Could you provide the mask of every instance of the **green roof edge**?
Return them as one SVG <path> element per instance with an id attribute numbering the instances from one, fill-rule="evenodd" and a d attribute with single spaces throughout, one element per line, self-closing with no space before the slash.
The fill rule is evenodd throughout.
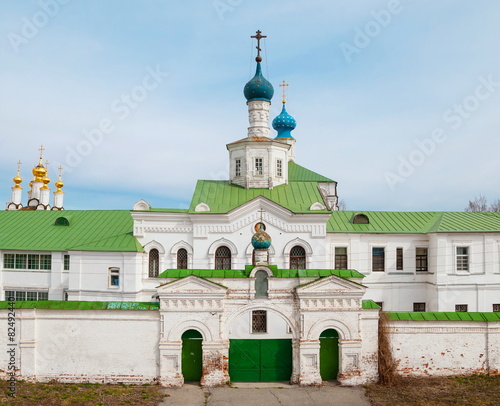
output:
<path id="1" fill-rule="evenodd" d="M 468 321 L 500 321 L 500 312 L 386 312 L 392 321 L 399 321 Z"/>
<path id="2" fill-rule="evenodd" d="M 160 302 L 120 302 L 112 301 L 108 302 L 100 301 L 82 301 L 43 300 L 39 301 L 14 301 L 14 309 L 21 309 L 31 308 L 38 309 L 53 309 L 76 310 L 159 310 L 160 306 Z M 8 301 L 0 301 L 0 309 L 9 309 L 12 302 Z"/>

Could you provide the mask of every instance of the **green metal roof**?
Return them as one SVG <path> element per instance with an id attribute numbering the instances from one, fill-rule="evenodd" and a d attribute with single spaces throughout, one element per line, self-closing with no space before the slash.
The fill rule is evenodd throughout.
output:
<path id="1" fill-rule="evenodd" d="M 226 213 L 260 196 L 262 196 L 295 213 L 330 213 L 326 210 L 322 211 L 310 211 L 309 209 L 312 204 L 316 202 L 324 202 L 318 188 L 317 182 L 291 182 L 287 185 L 281 185 L 272 189 L 256 188 L 246 189 L 236 185 L 232 185 L 225 181 L 198 180 L 189 211 L 196 214 L 195 209 L 198 204 L 202 202 L 207 204 L 210 208 L 210 213 Z"/>
<path id="2" fill-rule="evenodd" d="M 248 278 L 254 266 L 247 266 L 245 270 L 222 270 L 200 269 L 167 269 L 158 276 L 160 278 L 181 278 L 192 275 L 204 278 Z M 302 269 L 298 270 L 280 269 L 274 266 L 269 266 L 275 277 L 280 278 L 317 277 L 316 278 L 326 277 L 333 275 L 344 278 L 364 278 L 364 275 L 354 270 L 320 269 Z"/>
<path id="3" fill-rule="evenodd" d="M 122 210 L 68 211 L 0 211 L 0 249 L 9 250 L 65 251 L 69 250 L 84 251 L 103 251 L 142 252 L 143 248 L 132 234 L 133 228 L 133 220 L 129 211 Z M 58 217 L 65 217 L 69 222 L 69 226 L 53 225 Z"/>
<path id="4" fill-rule="evenodd" d="M 373 300 L 362 300 L 362 308 L 365 309 L 381 309 L 381 306 L 377 305 Z"/>
<path id="5" fill-rule="evenodd" d="M 387 312 L 391 320 L 414 321 L 500 321 L 500 312 L 488 313 L 490 312 Z"/>
<path id="6" fill-rule="evenodd" d="M 16 301 L 14 307 L 17 309 L 28 309 L 32 308 L 41 309 L 55 309 L 90 310 L 157 310 L 161 307 L 159 302 L 112 302 L 90 301 L 54 301 L 50 300 L 48 301 Z M 0 309 L 5 309 L 10 308 L 8 301 L 0 301 Z"/>
<path id="7" fill-rule="evenodd" d="M 335 181 L 319 174 L 299 165 L 293 161 L 289 161 L 288 166 L 288 178 L 289 182 L 294 181 L 320 182 L 335 182 Z"/>
<path id="8" fill-rule="evenodd" d="M 336 233 L 418 233 L 455 232 L 500 232 L 500 213 L 480 213 L 458 212 L 385 212 L 365 211 L 361 212 L 355 211 L 337 211 L 332 213 L 327 224 L 327 232 Z M 355 214 L 365 214 L 369 219 L 369 224 L 353 224 L 352 220 Z"/>

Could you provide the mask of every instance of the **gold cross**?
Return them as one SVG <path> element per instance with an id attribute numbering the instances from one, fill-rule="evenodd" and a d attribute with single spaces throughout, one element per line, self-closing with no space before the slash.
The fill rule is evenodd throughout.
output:
<path id="1" fill-rule="evenodd" d="M 257 39 L 257 47 L 256 47 L 258 52 L 257 54 L 257 58 L 260 58 L 260 50 L 261 52 L 260 44 L 260 40 L 263 38 L 267 38 L 267 36 L 261 35 L 261 31 L 259 30 L 257 30 L 256 33 L 256 35 L 250 37 Z"/>
<path id="2" fill-rule="evenodd" d="M 46 160 L 45 165 L 45 166 L 48 172 L 48 167 L 49 163 L 48 160 Z"/>
<path id="3" fill-rule="evenodd" d="M 63 167 L 61 166 L 58 168 L 59 172 L 59 178 L 61 178 L 62 174 Z"/>
<path id="4" fill-rule="evenodd" d="M 288 85 L 284 79 L 282 82 L 283 83 L 278 86 L 282 87 L 282 103 L 286 103 L 286 87 L 290 86 Z"/>
<path id="5" fill-rule="evenodd" d="M 43 152 L 45 149 L 45 147 L 44 149 L 42 144 L 40 148 L 39 147 L 40 154 L 40 158 L 42 158 Z"/>

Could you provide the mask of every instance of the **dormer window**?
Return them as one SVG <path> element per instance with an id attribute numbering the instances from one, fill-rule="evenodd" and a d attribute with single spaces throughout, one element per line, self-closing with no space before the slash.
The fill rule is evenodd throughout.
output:
<path id="1" fill-rule="evenodd" d="M 67 218 L 63 217 L 58 217 L 55 222 L 54 225 L 59 226 L 69 226 L 69 220 Z"/>
<path id="2" fill-rule="evenodd" d="M 263 158 L 255 158 L 255 175 L 263 175 Z"/>
<path id="3" fill-rule="evenodd" d="M 355 215 L 353 219 L 353 224 L 369 224 L 369 220 L 368 216 L 364 214 L 359 213 Z"/>

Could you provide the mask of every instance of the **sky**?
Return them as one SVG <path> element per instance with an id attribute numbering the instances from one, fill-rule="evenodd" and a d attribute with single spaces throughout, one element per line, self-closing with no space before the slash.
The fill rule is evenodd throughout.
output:
<path id="1" fill-rule="evenodd" d="M 250 38 L 258 30 L 268 37 L 263 42 L 263 74 L 275 87 L 271 119 L 281 111 L 279 83 L 288 81 L 287 111 L 296 118 L 296 163 L 338 181 L 338 194 L 349 210 L 412 211 L 463 211 L 469 200 L 482 194 L 490 201 L 500 198 L 500 51 L 500 3 L 496 0 L 453 1 L 411 0 L 358 1 L 346 0 L 188 0 L 184 1 L 156 0 L 44 0 L 32 1 L 2 0 L 0 7 L 0 197 L 8 203 L 20 159 L 24 204 L 33 166 L 37 164 L 40 145 L 44 145 L 43 158 L 48 161 L 52 188 L 62 165 L 66 209 L 130 209 L 142 198 L 157 208 L 188 208 L 197 179 L 228 179 L 228 155 L 225 145 L 247 136 L 248 114 L 242 88 L 255 72 L 255 41 Z"/>

